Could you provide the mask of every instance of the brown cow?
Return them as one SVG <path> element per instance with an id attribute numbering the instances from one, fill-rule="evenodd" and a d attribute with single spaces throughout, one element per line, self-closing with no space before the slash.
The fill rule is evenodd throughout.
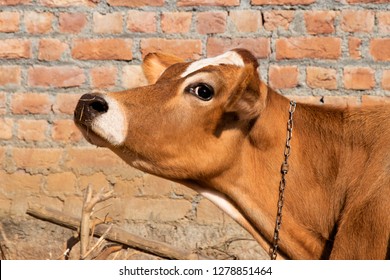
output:
<path id="1" fill-rule="evenodd" d="M 244 50 L 233 50 L 216 57 L 192 62 L 184 62 L 176 57 L 160 54 L 150 54 L 144 59 L 143 68 L 150 85 L 120 92 L 104 94 L 87 94 L 82 96 L 75 111 L 75 121 L 87 139 L 94 144 L 110 148 L 130 165 L 143 171 L 184 184 L 204 195 L 227 213 L 253 235 L 263 248 L 268 248 L 273 242 L 281 176 L 280 166 L 284 159 L 290 102 L 260 81 L 257 72 L 258 63 L 253 55 Z M 279 258 L 304 259 L 389 259 L 390 224 L 390 106 L 381 106 L 343 109 L 324 106 L 297 104 L 293 117 L 294 130 L 289 161 L 289 172 L 286 176 L 287 186 L 284 194 L 283 221 L 280 231 Z"/>

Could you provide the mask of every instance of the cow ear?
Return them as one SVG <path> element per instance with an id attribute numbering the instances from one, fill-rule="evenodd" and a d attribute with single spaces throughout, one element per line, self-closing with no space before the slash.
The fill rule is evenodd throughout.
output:
<path id="1" fill-rule="evenodd" d="M 177 63 L 183 62 L 183 59 L 180 58 L 173 55 L 162 53 L 150 53 L 144 58 L 142 66 L 144 73 L 149 83 L 150 84 L 154 84 L 159 78 L 166 69 L 170 66 Z"/>
<path id="2" fill-rule="evenodd" d="M 252 120 L 258 117 L 265 105 L 265 97 L 260 88 L 261 83 L 258 74 L 257 70 L 254 64 L 249 63 L 239 70 L 238 77 L 233 86 L 228 100 L 225 106 L 225 112 L 230 113 L 235 113 L 240 120 Z"/>

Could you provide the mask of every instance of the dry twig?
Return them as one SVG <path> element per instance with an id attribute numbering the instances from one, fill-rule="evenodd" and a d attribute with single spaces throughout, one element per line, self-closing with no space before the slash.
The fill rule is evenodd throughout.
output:
<path id="1" fill-rule="evenodd" d="M 92 216 L 93 210 L 97 203 L 102 202 L 112 197 L 113 197 L 113 190 L 105 191 L 103 187 L 95 196 L 93 196 L 92 187 L 88 185 L 84 199 L 82 211 L 82 216 L 80 226 L 80 247 L 81 245 L 80 254 L 80 258 L 83 259 L 87 256 L 87 251 L 91 240 L 90 235 L 90 220 Z"/>
<path id="2" fill-rule="evenodd" d="M 164 258 L 169 259 L 187 260 L 194 259 L 209 259 L 199 254 L 179 249 L 165 243 L 146 239 L 128 232 L 113 225 L 112 228 L 107 234 L 106 239 L 118 243 Z M 33 216 L 74 230 L 78 230 L 80 225 L 79 219 L 66 215 L 59 211 L 36 205 L 30 205 L 27 211 L 27 213 Z M 96 229 L 93 234 L 98 237 L 104 234 L 110 226 L 104 224 L 96 225 Z"/>
<path id="3" fill-rule="evenodd" d="M 84 256 L 82 256 L 82 259 L 87 259 L 92 253 L 95 250 L 99 247 L 101 246 L 105 239 L 108 233 L 112 228 L 113 225 L 110 225 L 105 232 L 101 235 L 99 239 L 91 249 L 87 252 L 86 252 Z M 92 259 L 91 257 L 90 259 Z"/>
<path id="4" fill-rule="evenodd" d="M 104 248 L 103 249 L 94 259 L 97 260 L 104 260 L 108 259 L 109 256 L 114 253 L 118 252 L 124 248 L 123 245 L 119 245 L 115 244 Z M 115 260 L 115 255 L 114 258 Z"/>

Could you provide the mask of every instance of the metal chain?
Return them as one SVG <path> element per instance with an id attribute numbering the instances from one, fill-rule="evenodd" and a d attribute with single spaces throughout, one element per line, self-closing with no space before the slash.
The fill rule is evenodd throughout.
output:
<path id="1" fill-rule="evenodd" d="M 286 176 L 289 170 L 288 160 L 291 153 L 291 143 L 293 128 L 293 115 L 295 111 L 296 107 L 296 102 L 290 100 L 289 114 L 289 118 L 287 124 L 287 134 L 286 143 L 284 151 L 284 160 L 281 166 L 281 179 L 279 187 L 279 196 L 277 206 L 278 206 L 273 239 L 273 242 L 269 252 L 271 260 L 275 260 L 277 256 L 278 245 L 279 239 L 279 232 L 281 227 L 282 217 L 282 210 L 284 202 L 284 193 L 286 185 Z"/>

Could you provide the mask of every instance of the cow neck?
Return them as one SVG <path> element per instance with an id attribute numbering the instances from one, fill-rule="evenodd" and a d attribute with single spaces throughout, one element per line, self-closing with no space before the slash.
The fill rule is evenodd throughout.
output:
<path id="1" fill-rule="evenodd" d="M 343 108 L 332 108 L 325 106 L 319 106 L 299 104 L 294 115 L 294 124 L 293 151 L 290 158 L 288 180 L 285 196 L 286 201 L 283 211 L 283 224 L 280 234 L 280 249 L 289 256 L 293 258 L 308 258 L 313 259 L 326 258 L 328 242 L 327 240 L 332 240 L 332 232 L 341 207 L 332 198 L 336 187 L 341 157 L 345 143 L 345 138 L 343 130 L 345 114 Z M 279 115 L 284 116 L 282 120 L 275 120 L 272 131 L 276 131 L 277 139 L 283 139 L 276 144 L 276 149 L 272 154 L 278 158 L 280 162 L 272 161 L 272 169 L 280 170 L 280 164 L 286 139 L 286 124 L 288 117 L 288 100 L 274 93 L 267 106 L 274 113 L 270 114 L 275 116 Z M 278 189 L 274 182 L 261 189 Z M 280 179 L 280 172 L 277 177 L 272 170 L 268 169 L 276 178 Z M 275 203 L 272 209 L 275 218 Z M 281 127 L 282 131 L 275 127 Z M 274 196 L 271 200 L 275 202 Z M 326 213 L 322 209 L 327 209 Z"/>
<path id="2" fill-rule="evenodd" d="M 267 250 L 272 243 L 275 223 L 276 208 L 278 197 L 278 188 L 280 180 L 280 164 L 284 159 L 283 154 L 286 138 L 286 125 L 288 117 L 289 100 L 269 89 L 265 108 L 246 139 L 239 149 L 235 163 L 221 175 L 201 183 L 204 185 L 226 195 L 234 204 L 242 215 L 268 243 Z M 279 245 L 279 251 L 281 255 L 294 259 L 311 259 L 320 258 L 323 245 L 316 234 L 290 211 L 291 194 L 303 184 L 299 175 L 294 172 L 305 167 L 300 165 L 298 158 L 299 139 L 294 134 L 294 153 L 290 164 L 294 166 L 294 170 L 290 170 L 289 177 L 289 186 L 286 196 L 286 201 L 283 211 L 284 220 Z M 295 114 L 299 114 L 302 109 L 300 105 Z M 309 209 L 299 209 L 303 212 Z M 295 130 L 299 129 L 295 123 Z"/>
<path id="3" fill-rule="evenodd" d="M 247 212 L 248 218 L 256 227 L 267 240 L 270 246 L 264 249 L 268 250 L 273 245 L 275 226 L 275 217 L 277 214 L 277 209 L 281 176 L 281 163 L 285 161 L 287 124 L 290 116 L 289 110 L 290 104 L 289 100 L 268 88 L 267 93 L 266 106 L 249 137 L 248 151 L 244 151 L 243 154 L 251 154 L 250 158 L 243 161 L 244 170 L 255 170 L 251 178 L 247 178 L 248 193 L 251 193 L 250 188 L 256 192 L 246 199 L 252 200 L 253 207 Z M 295 181 L 300 178 L 289 177 L 289 186 L 286 194 L 287 198 L 287 204 L 283 211 L 284 218 L 283 227 L 280 234 L 281 241 L 278 244 L 279 253 L 284 257 L 295 259 L 311 259 L 319 257 L 314 251 L 318 251 L 320 247 L 316 239 L 311 232 L 306 229 L 289 211 L 290 192 L 293 192 L 295 188 Z M 294 157 L 297 157 L 299 145 L 299 139 L 295 139 L 294 144 Z M 301 166 L 296 165 L 296 159 L 295 162 L 289 162 L 293 167 L 292 173 Z M 254 216 L 253 209 L 256 208 L 260 209 Z M 301 240 L 307 240 L 307 244 L 302 244 Z"/>

